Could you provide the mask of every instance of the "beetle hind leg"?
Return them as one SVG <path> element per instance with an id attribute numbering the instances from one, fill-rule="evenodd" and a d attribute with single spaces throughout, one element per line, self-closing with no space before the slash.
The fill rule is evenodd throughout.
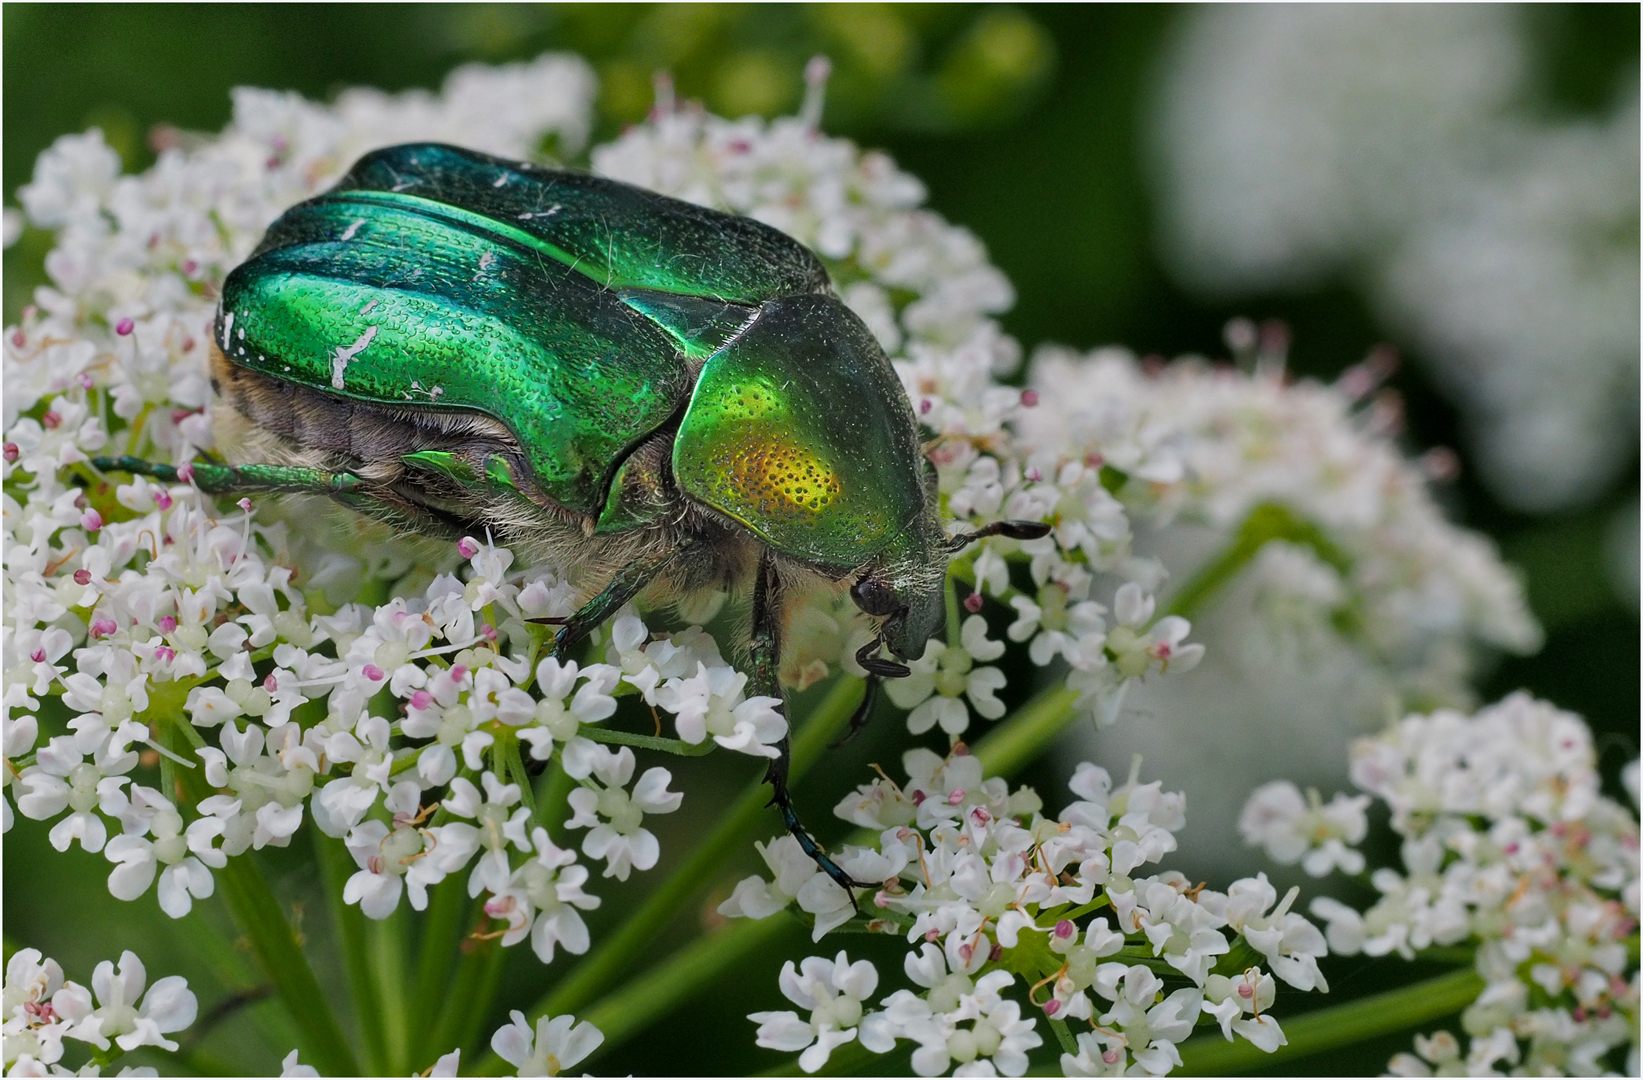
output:
<path id="1" fill-rule="evenodd" d="M 121 471 L 150 477 L 168 483 L 189 482 L 207 494 L 217 495 L 256 491 L 298 492 L 342 496 L 358 493 L 364 482 L 356 474 L 299 466 L 253 464 L 234 466 L 195 461 L 181 468 L 127 456 L 118 458 L 94 457 L 90 463 L 100 471 Z"/>

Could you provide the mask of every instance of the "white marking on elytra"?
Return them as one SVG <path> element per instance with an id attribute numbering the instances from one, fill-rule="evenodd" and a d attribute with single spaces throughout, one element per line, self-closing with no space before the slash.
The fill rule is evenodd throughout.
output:
<path id="1" fill-rule="evenodd" d="M 487 251 L 481 255 L 479 262 L 479 267 L 481 271 L 487 271 L 496 261 L 497 257 L 495 251 Z"/>
<path id="2" fill-rule="evenodd" d="M 408 181 L 394 185 L 390 190 L 393 192 L 401 192 L 414 185 L 414 181 Z"/>
<path id="3" fill-rule="evenodd" d="M 503 174 L 494 181 L 492 187 L 499 188 L 505 186 L 509 179 L 508 174 Z"/>
<path id="4" fill-rule="evenodd" d="M 333 389 L 340 390 L 344 389 L 344 373 L 350 361 L 367 347 L 379 331 L 377 325 L 371 325 L 350 346 L 337 346 L 331 359 L 332 376 L 331 383 Z"/>
<path id="5" fill-rule="evenodd" d="M 229 312 L 224 315 L 223 325 L 222 344 L 229 345 L 233 328 L 233 324 L 235 316 L 233 312 Z"/>
<path id="6" fill-rule="evenodd" d="M 562 204 L 555 204 L 546 211 L 521 213 L 517 216 L 517 220 L 530 220 L 534 218 L 543 218 L 550 217 L 562 209 Z"/>
<path id="7" fill-rule="evenodd" d="M 338 239 L 341 241 L 347 241 L 352 239 L 361 225 L 365 224 L 365 219 L 357 219 L 350 223 Z"/>
<path id="8" fill-rule="evenodd" d="M 238 338 L 243 341 L 245 336 L 245 331 L 243 326 L 238 329 L 237 334 Z"/>
<path id="9" fill-rule="evenodd" d="M 362 316 L 368 314 L 379 303 L 379 299 L 374 298 L 362 309 L 360 313 Z"/>

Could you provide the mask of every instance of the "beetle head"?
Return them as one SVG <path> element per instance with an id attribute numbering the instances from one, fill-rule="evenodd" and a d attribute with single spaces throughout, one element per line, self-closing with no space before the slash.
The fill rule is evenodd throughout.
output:
<path id="1" fill-rule="evenodd" d="M 909 674 L 905 665 L 875 656 L 881 643 L 902 661 L 922 658 L 929 639 L 942 633 L 945 622 L 945 579 L 950 558 L 974 541 L 996 534 L 1027 541 L 1048 535 L 1050 526 L 1041 523 L 1020 521 L 996 522 L 975 532 L 949 537 L 943 532 L 932 512 L 909 526 L 880 560 L 863 569 L 850 591 L 853 600 L 864 613 L 881 619 L 877 638 L 857 653 L 857 660 L 869 673 L 883 677 L 900 677 Z"/>

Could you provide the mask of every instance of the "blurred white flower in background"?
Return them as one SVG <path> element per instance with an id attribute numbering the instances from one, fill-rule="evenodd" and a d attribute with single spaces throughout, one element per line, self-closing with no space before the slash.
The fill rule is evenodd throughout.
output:
<path id="1" fill-rule="evenodd" d="M 1343 273 L 1360 284 L 1388 326 L 1415 345 L 1462 410 L 1486 484 L 1506 504 L 1538 513 L 1574 507 L 1600 495 L 1636 454 L 1639 299 L 1637 80 L 1617 89 L 1614 111 L 1604 120 L 1556 120 L 1528 111 L 1536 62 L 1523 12 L 1506 6 L 1280 6 L 1207 7 L 1187 19 L 1169 59 L 1155 127 L 1164 260 L 1188 287 L 1222 296 L 1312 287 Z"/>

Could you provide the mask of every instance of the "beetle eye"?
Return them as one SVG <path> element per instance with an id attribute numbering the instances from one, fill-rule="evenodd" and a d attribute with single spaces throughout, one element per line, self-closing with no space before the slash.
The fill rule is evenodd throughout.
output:
<path id="1" fill-rule="evenodd" d="M 881 581 L 871 578 L 864 578 L 851 587 L 851 596 L 858 607 L 868 615 L 879 616 L 888 615 L 902 607 L 898 597 L 888 585 Z"/>

